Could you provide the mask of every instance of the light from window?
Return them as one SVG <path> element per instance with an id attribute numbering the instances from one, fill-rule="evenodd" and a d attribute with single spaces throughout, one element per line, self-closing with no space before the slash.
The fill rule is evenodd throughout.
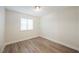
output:
<path id="1" fill-rule="evenodd" d="M 29 30 L 33 30 L 33 19 L 31 19 L 21 18 L 21 26 L 20 27 L 21 31 Z"/>

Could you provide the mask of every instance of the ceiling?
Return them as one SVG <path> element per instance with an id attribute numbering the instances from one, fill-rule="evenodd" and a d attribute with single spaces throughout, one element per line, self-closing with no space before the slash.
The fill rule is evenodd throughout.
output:
<path id="1" fill-rule="evenodd" d="M 52 12 L 53 11 L 55 11 L 67 8 L 69 7 L 61 6 L 41 6 L 40 11 L 35 11 L 34 6 L 6 6 L 6 9 L 15 11 L 19 12 L 24 13 L 35 16 L 43 16 Z"/>

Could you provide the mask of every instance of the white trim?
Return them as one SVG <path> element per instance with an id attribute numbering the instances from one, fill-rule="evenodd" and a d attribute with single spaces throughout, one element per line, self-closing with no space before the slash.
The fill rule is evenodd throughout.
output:
<path id="1" fill-rule="evenodd" d="M 73 46 L 69 45 L 59 41 L 57 41 L 49 37 L 42 35 L 38 36 L 33 36 L 26 39 L 19 40 L 10 42 L 5 43 L 4 47 L 5 45 L 6 47 L 6 45 L 18 42 L 22 41 L 27 40 L 38 37 L 42 37 L 52 41 L 63 45 L 69 47 L 78 51 L 79 51 L 79 48 L 77 48 Z"/>
<path id="2" fill-rule="evenodd" d="M 7 42 L 5 44 L 6 47 L 6 45 L 18 42 L 31 39 L 33 38 L 40 37 L 38 35 L 36 36 L 29 37 L 26 39 L 27 38 L 18 40 L 15 41 Z"/>
<path id="3" fill-rule="evenodd" d="M 53 39 L 49 37 L 43 35 L 39 36 L 42 37 L 52 41 L 58 43 L 67 47 L 69 47 L 78 51 L 79 51 L 79 46 L 78 48 L 70 45 L 64 43 Z"/>

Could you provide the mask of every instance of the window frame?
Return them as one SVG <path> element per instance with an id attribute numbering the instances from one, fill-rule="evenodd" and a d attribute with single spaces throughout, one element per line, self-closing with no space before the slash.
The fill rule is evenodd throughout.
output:
<path id="1" fill-rule="evenodd" d="M 27 18 L 21 17 L 20 22 L 20 31 L 30 31 L 31 30 L 31 32 L 34 28 L 34 23 L 33 19 L 29 18 Z M 27 27 L 24 29 L 22 27 L 22 22 L 23 18 L 25 22 L 23 23 L 25 23 L 27 24 L 23 27 Z M 31 22 L 32 29 L 29 29 L 30 27 L 29 28 L 30 24 L 27 23 L 30 23 L 29 20 L 33 20 L 31 21 L 32 23 Z M 26 20 L 27 21 L 25 21 L 25 20 Z"/>

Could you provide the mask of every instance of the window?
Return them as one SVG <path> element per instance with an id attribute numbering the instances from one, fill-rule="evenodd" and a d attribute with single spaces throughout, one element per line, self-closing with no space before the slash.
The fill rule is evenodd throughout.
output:
<path id="1" fill-rule="evenodd" d="M 29 30 L 33 30 L 33 19 L 31 19 L 21 18 L 21 26 L 20 27 L 21 31 Z"/>

